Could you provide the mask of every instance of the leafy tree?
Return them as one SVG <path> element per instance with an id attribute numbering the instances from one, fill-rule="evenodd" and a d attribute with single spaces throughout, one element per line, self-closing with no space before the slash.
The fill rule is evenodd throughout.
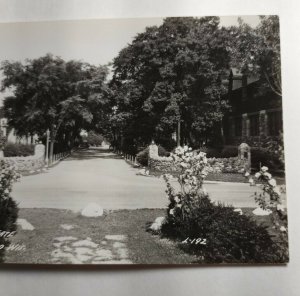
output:
<path id="1" fill-rule="evenodd" d="M 240 69 L 242 73 L 249 75 L 256 75 L 260 77 L 263 87 L 270 89 L 276 94 L 282 96 L 281 75 L 280 41 L 279 20 L 279 16 L 261 16 L 259 25 L 255 28 L 253 28 L 246 24 L 240 19 L 238 27 L 233 27 L 229 28 L 230 35 L 227 35 L 232 37 L 228 39 L 227 46 L 231 53 L 232 64 Z"/>
<path id="2" fill-rule="evenodd" d="M 124 48 L 114 60 L 114 76 L 112 82 L 112 87 L 117 94 L 114 98 L 115 112 L 111 119 L 112 123 L 117 128 L 124 145 L 143 145 L 153 139 L 163 144 L 173 146 L 171 137 L 173 132 L 179 129 L 181 136 L 181 142 L 187 142 L 196 146 L 201 145 L 203 141 L 208 142 L 216 126 L 219 129 L 223 114 L 228 107 L 227 103 L 223 96 L 226 90 L 222 83 L 222 78 L 227 72 L 229 60 L 228 51 L 223 45 L 228 32 L 219 27 L 219 17 L 207 17 L 205 18 L 165 18 L 163 25 L 146 28 L 146 31 L 137 35 L 131 44 Z"/>
<path id="3" fill-rule="evenodd" d="M 43 139 L 47 129 L 51 132 L 51 149 L 53 152 L 53 144 L 55 140 L 61 143 L 73 145 L 75 139 L 79 137 L 79 133 L 82 128 L 88 129 L 100 120 L 101 106 L 104 104 L 102 95 L 106 93 L 106 88 L 105 82 L 107 71 L 106 67 L 101 66 L 97 67 L 78 61 L 72 61 L 66 62 L 62 59 L 49 54 L 37 59 L 27 60 L 25 64 L 18 62 L 12 62 L 6 61 L 2 63 L 1 69 L 4 75 L 2 83 L 2 91 L 9 87 L 13 92 L 13 96 L 5 98 L 4 106 L 9 125 L 15 129 L 19 136 L 36 134 Z"/>

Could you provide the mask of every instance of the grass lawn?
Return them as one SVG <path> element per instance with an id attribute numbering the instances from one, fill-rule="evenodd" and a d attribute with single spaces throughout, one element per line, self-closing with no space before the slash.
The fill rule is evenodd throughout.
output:
<path id="1" fill-rule="evenodd" d="M 209 173 L 205 179 L 207 181 L 211 181 L 230 182 L 247 183 L 249 182 L 247 178 L 245 178 L 243 174 L 239 173 Z M 159 177 L 164 174 L 166 174 L 165 172 L 150 170 L 149 171 L 149 175 L 152 176 Z M 278 185 L 285 185 L 285 179 L 284 177 L 274 176 L 276 180 Z M 180 174 L 175 172 L 176 173 L 172 172 L 170 174 L 174 176 L 178 176 Z"/>
<path id="2" fill-rule="evenodd" d="M 112 253 L 113 258 L 103 263 L 123 263 L 116 253 L 115 246 L 116 242 L 108 240 L 106 236 L 116 236 L 121 235 L 127 238 L 122 244 L 126 244 L 126 249 L 128 253 L 125 263 L 146 264 L 188 264 L 197 262 L 197 256 L 185 253 L 176 242 L 167 239 L 163 239 L 146 231 L 148 225 L 152 222 L 159 216 L 164 216 L 166 210 L 157 209 L 120 210 L 109 212 L 99 218 L 91 218 L 83 217 L 78 214 L 68 210 L 50 209 L 20 209 L 19 218 L 23 218 L 30 222 L 35 228 L 33 231 L 18 229 L 17 235 L 12 238 L 12 244 L 22 244 L 26 246 L 26 249 L 22 251 L 6 251 L 5 263 L 36 263 L 40 264 L 55 263 L 70 263 L 67 259 L 63 259 L 58 262 L 53 260 L 53 252 L 57 243 L 54 238 L 63 237 L 73 237 L 79 240 L 86 240 L 87 238 L 95 244 L 102 245 L 105 243 L 105 250 Z M 264 223 L 272 234 L 277 235 L 271 227 L 271 216 L 255 216 L 252 214 L 253 208 L 242 208 L 244 214 L 251 216 L 259 223 Z M 75 228 L 67 230 L 61 227 L 61 225 L 71 225 Z M 89 259 L 81 263 L 92 263 Z"/>
<path id="3" fill-rule="evenodd" d="M 27 248 L 23 251 L 6 251 L 5 263 L 38 263 L 42 264 L 53 263 L 51 254 L 54 249 L 55 238 L 60 237 L 75 237 L 83 240 L 89 237 L 95 244 L 100 244 L 106 241 L 107 245 L 104 247 L 112 251 L 114 242 L 105 240 L 105 236 L 110 235 L 122 235 L 126 236 L 126 247 L 128 250 L 128 258 L 132 263 L 141 264 L 168 264 L 172 263 L 183 264 L 191 263 L 197 259 L 194 256 L 186 254 L 177 247 L 175 243 L 165 239 L 161 239 L 146 231 L 146 228 L 149 223 L 154 221 L 156 217 L 164 215 L 165 210 L 158 209 L 122 210 L 110 212 L 99 218 L 91 218 L 83 217 L 78 214 L 71 211 L 54 209 L 20 209 L 19 218 L 24 218 L 36 228 L 32 231 L 18 229 L 18 233 L 12 240 L 12 244 L 24 244 Z M 66 230 L 61 227 L 62 223 L 75 226 L 72 230 Z M 62 261 L 61 263 L 68 263 L 68 261 Z M 116 257 L 113 263 L 117 263 Z"/>
<path id="4" fill-rule="evenodd" d="M 210 181 L 230 182 L 247 183 L 248 183 L 248 179 L 244 177 L 244 174 L 238 173 L 209 173 L 205 180 Z M 149 172 L 149 176 L 160 177 L 165 174 L 167 173 L 165 172 L 164 172 L 156 170 L 152 170 L 148 168 Z M 276 180 L 278 185 L 285 185 L 285 179 L 286 178 L 281 175 L 280 176 L 274 175 L 274 177 Z M 125 161 L 130 165 L 138 169 L 142 169 L 142 165 L 138 168 L 134 166 L 132 162 L 128 161 Z M 170 172 L 171 176 L 172 175 L 176 177 L 180 174 L 177 172 Z M 252 174 L 254 174 L 253 171 Z"/>

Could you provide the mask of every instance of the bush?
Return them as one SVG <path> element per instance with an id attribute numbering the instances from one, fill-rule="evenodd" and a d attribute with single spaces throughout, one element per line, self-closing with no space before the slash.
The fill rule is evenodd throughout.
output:
<path id="1" fill-rule="evenodd" d="M 34 155 L 34 145 L 22 144 L 7 143 L 4 148 L 3 150 L 5 158 L 6 157 L 18 157 L 23 156 L 23 157 L 27 156 Z"/>
<path id="2" fill-rule="evenodd" d="M 196 151 L 200 151 L 206 153 L 207 158 L 224 158 L 237 157 L 238 155 L 238 148 L 234 146 L 226 146 L 222 149 L 221 149 L 210 147 L 202 147 L 198 150 Z"/>
<path id="3" fill-rule="evenodd" d="M 137 157 L 137 161 L 143 166 L 147 166 L 148 165 L 149 151 L 149 147 L 146 148 L 138 153 L 136 157 Z M 166 151 L 163 147 L 159 145 L 158 148 L 158 155 L 161 156 L 169 156 L 170 154 L 170 153 Z"/>
<path id="4" fill-rule="evenodd" d="M 225 146 L 221 152 L 221 156 L 219 157 L 223 158 L 227 158 L 236 157 L 238 156 L 238 148 L 235 146 Z"/>
<path id="5" fill-rule="evenodd" d="M 0 151 L 4 149 L 3 148 L 5 147 L 6 142 L 6 138 L 3 134 L 1 128 L 0 131 Z"/>
<path id="6" fill-rule="evenodd" d="M 206 153 L 206 157 L 209 158 L 219 158 L 221 157 L 221 153 L 220 149 L 209 147 L 202 147 L 196 152 L 201 152 Z"/>
<path id="7" fill-rule="evenodd" d="M 188 238 L 193 239 L 201 238 L 206 240 L 206 245 L 194 244 L 183 244 L 184 249 L 189 252 L 196 254 L 200 257 L 204 258 L 203 263 L 268 263 L 280 262 L 281 258 L 277 254 L 277 247 L 265 227 L 259 225 L 248 217 L 235 212 L 233 208 L 219 204 L 213 204 L 208 197 L 204 196 L 197 199 L 190 197 L 186 197 L 181 209 L 177 208 L 171 216 L 168 211 L 167 221 L 162 227 L 162 234 L 167 237 L 183 241 Z"/>
<path id="8" fill-rule="evenodd" d="M 252 148 L 251 151 L 251 165 L 253 169 L 258 170 L 259 170 L 262 165 L 264 165 L 268 167 L 272 172 L 280 171 L 284 170 L 284 165 L 282 161 L 275 155 L 270 152 L 269 150 L 262 148 Z"/>
<path id="9" fill-rule="evenodd" d="M 182 245 L 185 250 L 193 253 L 199 256 L 199 260 L 203 263 L 272 263 L 286 262 L 287 258 L 283 256 L 279 244 L 273 241 L 266 227 L 259 225 L 252 219 L 235 211 L 233 207 L 212 203 L 203 187 L 203 181 L 210 169 L 206 156 L 203 152 L 194 153 L 187 147 L 177 147 L 173 159 L 181 166 L 181 171 L 178 180 L 180 190 L 178 191 L 172 186 L 168 175 L 163 175 L 167 185 L 166 192 L 170 201 L 167 212 L 166 220 L 161 229 L 161 232 L 163 236 L 184 242 Z M 199 244 L 193 243 L 198 240 L 201 240 Z"/>
<path id="10" fill-rule="evenodd" d="M 18 210 L 16 202 L 10 197 L 10 193 L 12 189 L 12 183 L 18 179 L 18 175 L 2 160 L 0 160 L 0 167 L 1 171 L 0 178 L 0 231 L 12 232 L 16 230 L 16 222 L 18 214 Z M 0 262 L 3 262 L 3 259 L 5 250 L 9 245 L 9 239 L 3 236 L 0 236 L 0 246 L 5 246 L 0 248 Z"/>

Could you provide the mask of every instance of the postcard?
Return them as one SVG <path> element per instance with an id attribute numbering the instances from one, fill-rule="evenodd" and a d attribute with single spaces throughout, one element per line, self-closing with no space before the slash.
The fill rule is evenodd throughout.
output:
<path id="1" fill-rule="evenodd" d="M 275 15 L 259 16 L 226 16 L 108 19 L 38 22 L 0 23 L 1 50 L 0 55 L 0 260 L 2 265 L 15 264 L 88 265 L 153 264 L 184 265 L 199 264 L 284 264 L 289 261 L 287 212 L 283 131 L 279 17 Z"/>

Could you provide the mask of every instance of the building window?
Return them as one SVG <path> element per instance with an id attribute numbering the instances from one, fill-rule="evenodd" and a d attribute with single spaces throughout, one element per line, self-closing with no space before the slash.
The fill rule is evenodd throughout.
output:
<path id="1" fill-rule="evenodd" d="M 268 132 L 270 136 L 275 136 L 279 135 L 280 131 L 282 131 L 282 113 L 279 111 L 275 111 L 277 112 L 272 112 L 268 113 Z"/>
<path id="2" fill-rule="evenodd" d="M 235 136 L 239 137 L 242 136 L 242 117 L 239 117 L 235 118 Z"/>
<path id="3" fill-rule="evenodd" d="M 250 136 L 258 136 L 259 134 L 259 116 L 260 115 L 257 114 L 249 116 L 250 126 Z"/>

